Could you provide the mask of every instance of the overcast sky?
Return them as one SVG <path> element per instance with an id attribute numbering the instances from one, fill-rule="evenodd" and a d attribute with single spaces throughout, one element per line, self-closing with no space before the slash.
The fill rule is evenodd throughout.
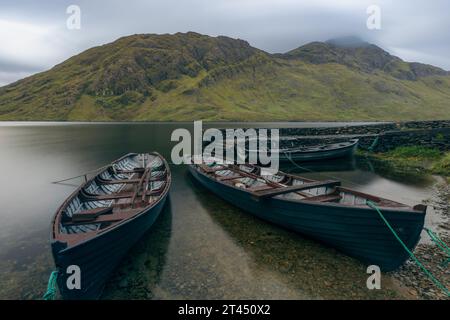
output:
<path id="1" fill-rule="evenodd" d="M 323 41 L 337 37 L 355 35 L 375 44 L 408 61 L 415 61 L 432 64 L 450 71 L 450 1 L 446 0 L 314 0 L 310 1 L 294 0 L 132 0 L 125 1 L 113 0 L 0 0 L 0 86 L 37 72 L 46 70 L 72 56 L 93 46 L 110 42 L 121 36 L 139 33 L 169 33 L 193 31 L 214 36 L 223 35 L 248 40 L 251 45 L 269 52 L 285 52 L 312 41 Z M 68 5 L 78 5 L 81 10 L 81 30 L 68 30 L 66 23 L 69 16 L 66 12 Z M 368 7 L 374 4 L 381 8 L 381 30 L 369 30 L 366 25 Z"/>

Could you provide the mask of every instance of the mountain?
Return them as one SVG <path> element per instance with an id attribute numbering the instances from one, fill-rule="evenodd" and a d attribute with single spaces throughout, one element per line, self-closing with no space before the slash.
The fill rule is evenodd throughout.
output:
<path id="1" fill-rule="evenodd" d="M 405 62 L 399 58 L 390 54 L 378 46 L 353 38 L 343 38 L 330 40 L 326 42 L 313 42 L 284 54 L 278 57 L 289 59 L 298 59 L 315 64 L 335 63 L 344 65 L 355 70 L 371 73 L 375 71 L 383 71 L 395 78 L 402 80 L 416 80 L 421 77 L 425 77 L 434 75 L 439 76 L 445 76 L 450 74 L 448 72 L 436 67 L 429 65 L 417 63 L 409 63 Z"/>
<path id="2" fill-rule="evenodd" d="M 281 120 L 392 120 L 449 118 L 450 110 L 450 76 L 448 72 L 436 67 L 417 63 L 407 63 L 376 46 L 353 38 L 331 40 L 326 42 L 314 42 L 283 54 L 270 54 L 251 46 L 245 41 L 221 36 L 213 37 L 190 32 L 170 35 L 143 34 L 124 37 L 112 43 L 90 49 L 46 71 L 0 88 L 0 120 L 147 120 L 151 121 L 226 120 L 260 121 Z"/>
<path id="3" fill-rule="evenodd" d="M 345 36 L 347 37 L 343 37 L 331 39 L 325 42 L 328 44 L 340 47 L 354 48 L 357 47 L 366 47 L 370 45 L 371 44 L 358 37 L 354 36 Z"/>

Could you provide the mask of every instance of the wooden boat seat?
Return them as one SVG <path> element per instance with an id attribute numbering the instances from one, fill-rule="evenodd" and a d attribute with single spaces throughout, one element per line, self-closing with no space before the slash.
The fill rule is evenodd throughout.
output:
<path id="1" fill-rule="evenodd" d="M 330 181 L 320 181 L 308 183 L 292 186 L 275 188 L 268 190 L 258 191 L 260 192 L 254 192 L 254 196 L 258 198 L 268 198 L 276 196 L 293 192 L 305 190 L 322 187 L 331 187 L 340 186 L 340 181 L 328 180 Z"/>
<path id="2" fill-rule="evenodd" d="M 72 221 L 75 222 L 84 222 L 94 220 L 101 215 L 111 213 L 113 209 L 112 207 L 99 207 L 101 208 L 97 208 L 90 210 L 81 211 L 73 214 L 72 217 Z"/>
<path id="3" fill-rule="evenodd" d="M 139 183 L 140 179 L 127 179 L 123 180 L 101 180 L 101 184 L 105 185 L 122 184 L 134 184 Z"/>
<path id="4" fill-rule="evenodd" d="M 115 172 L 119 174 L 125 174 L 138 173 L 142 173 L 146 170 L 143 168 L 136 168 L 132 170 L 125 170 L 119 169 L 115 169 Z"/>
<path id="5" fill-rule="evenodd" d="M 120 221 L 129 218 L 131 214 L 132 213 L 129 212 L 125 213 L 120 213 L 108 215 L 100 216 L 96 219 L 93 221 L 96 223 L 103 223 Z"/>
<path id="6" fill-rule="evenodd" d="M 101 215 L 89 221 L 89 223 L 102 223 L 117 222 L 128 218 L 133 215 L 137 212 L 141 210 L 139 209 L 132 209 L 134 210 L 129 210 L 125 212 L 121 212 L 105 215 Z M 79 225 L 87 222 L 85 221 L 73 221 L 63 224 L 67 227 L 70 226 Z"/>
<path id="7" fill-rule="evenodd" d="M 263 191 L 268 190 L 273 190 L 274 188 L 274 187 L 267 185 L 262 185 L 260 186 L 254 187 L 247 189 L 248 191 L 255 192 Z"/>
<path id="8" fill-rule="evenodd" d="M 222 181 L 228 181 L 237 179 L 242 178 L 244 177 L 240 175 L 230 175 L 228 176 L 217 177 L 217 180 Z"/>
<path id="9" fill-rule="evenodd" d="M 122 184 L 138 184 L 140 181 L 140 179 L 131 179 L 129 180 L 114 180 L 101 182 L 101 184 L 107 185 Z M 148 179 L 149 182 L 153 182 L 160 181 L 164 180 L 165 176 L 166 175 L 155 178 Z"/>
<path id="10" fill-rule="evenodd" d="M 140 179 L 131 179 L 111 180 L 107 180 L 100 178 L 96 178 L 101 181 L 99 182 L 104 185 L 124 184 L 137 184 L 142 180 Z M 151 178 L 150 177 L 149 182 L 153 182 L 163 180 L 167 175 L 167 170 L 164 170 L 164 172 L 158 176 L 153 178 Z"/>
<path id="11" fill-rule="evenodd" d="M 308 197 L 302 200 L 308 201 L 319 202 L 331 202 L 341 200 L 342 198 L 343 197 L 338 194 L 326 194 L 328 195 L 323 195 L 311 197 Z"/>
<path id="12" fill-rule="evenodd" d="M 222 166 L 221 166 L 217 168 L 212 168 L 208 166 L 203 164 L 199 164 L 199 166 L 204 172 L 209 173 L 214 173 L 218 171 L 227 170 L 227 168 Z"/>
<path id="13" fill-rule="evenodd" d="M 113 200 L 129 198 L 133 198 L 136 194 L 133 192 L 123 192 L 125 193 L 114 194 L 108 195 L 90 196 L 87 198 L 94 200 Z M 160 194 L 161 190 L 159 188 L 158 190 L 154 190 L 150 192 L 146 192 L 145 196 L 155 196 Z M 142 195 L 141 193 L 136 195 L 137 196 Z"/>

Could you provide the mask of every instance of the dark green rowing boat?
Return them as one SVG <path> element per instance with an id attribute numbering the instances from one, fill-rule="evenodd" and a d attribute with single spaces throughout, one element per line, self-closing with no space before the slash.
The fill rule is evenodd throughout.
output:
<path id="1" fill-rule="evenodd" d="M 424 223 L 427 207 L 423 205 L 410 206 L 342 187 L 339 181 L 317 181 L 281 172 L 274 174 L 265 174 L 261 167 L 249 165 L 213 164 L 189 165 L 190 173 L 205 187 L 223 199 L 260 218 L 298 232 L 335 248 L 370 265 L 378 265 L 382 271 L 390 271 L 396 269 L 408 259 L 409 255 L 392 233 L 376 211 L 367 205 L 368 201 L 376 205 L 401 239 L 409 249 L 413 250 L 419 240 Z"/>

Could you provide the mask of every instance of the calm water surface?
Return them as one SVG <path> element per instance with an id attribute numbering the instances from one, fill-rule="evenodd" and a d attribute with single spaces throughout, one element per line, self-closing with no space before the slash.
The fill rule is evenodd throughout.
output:
<path id="1" fill-rule="evenodd" d="M 388 276 L 384 276 L 383 289 L 375 292 L 367 290 L 365 267 L 358 262 L 335 251 L 293 233 L 256 219 L 210 194 L 192 180 L 184 166 L 172 166 L 173 182 L 169 202 L 163 213 L 150 232 L 131 250 L 109 282 L 104 294 L 104 299 L 272 299 L 387 298 L 403 297 L 403 290 Z M 128 152 L 158 151 L 169 160 L 173 144 L 169 141 L 171 132 L 182 125 L 190 129 L 190 124 L 154 123 L 91 124 L 8 123 L 0 125 L 1 209 L 0 240 L 0 299 L 39 299 L 45 290 L 48 277 L 53 268 L 49 245 L 49 223 L 56 209 L 81 181 L 74 180 L 62 186 L 50 182 L 78 175 L 104 165 Z M 387 168 L 362 159 L 310 164 L 304 174 L 315 178 L 336 177 L 342 180 L 345 186 L 415 205 L 432 197 L 437 178 L 394 174 Z M 426 223 L 436 229 L 439 224 L 439 218 L 432 211 Z M 305 172 L 304 168 L 291 166 L 284 169 L 293 172 Z M 246 127 L 255 125 L 246 123 L 227 125 L 233 127 Z M 304 122 L 301 126 L 314 126 Z M 226 124 L 213 124 L 222 128 Z M 268 127 L 267 123 L 258 126 Z"/>

